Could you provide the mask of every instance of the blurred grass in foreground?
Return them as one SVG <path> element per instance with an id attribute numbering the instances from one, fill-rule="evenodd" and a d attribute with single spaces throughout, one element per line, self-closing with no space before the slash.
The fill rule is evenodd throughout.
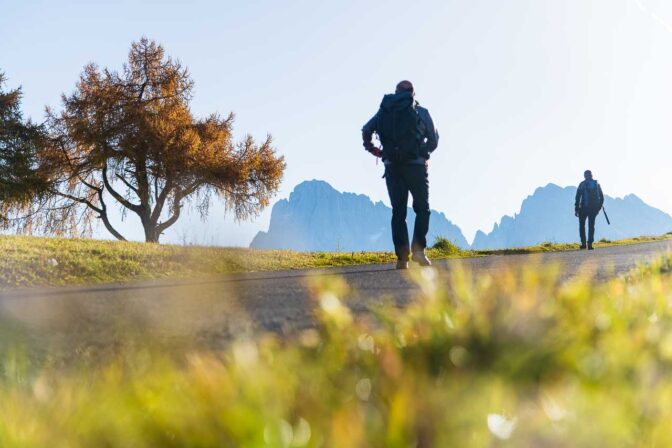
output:
<path id="1" fill-rule="evenodd" d="M 285 250 L 257 250 L 241 248 L 182 246 L 110 241 L 19 236 L 0 236 L 0 253 L 4 254 L 0 262 L 0 288 L 23 286 L 55 286 L 93 284 L 170 278 L 175 279 L 200 278 L 230 273 L 314 268 L 395 262 L 396 258 L 392 252 L 300 252 Z M 531 247 L 500 250 L 469 251 L 460 249 L 445 238 L 438 238 L 427 252 L 429 257 L 434 259 L 492 255 L 526 254 L 579 249 L 579 244 L 567 244 L 545 243 Z M 659 237 L 643 237 L 605 243 L 597 243 L 596 247 L 641 243 L 672 239 L 671 234 Z"/>
<path id="2" fill-rule="evenodd" d="M 523 447 L 672 446 L 669 424 L 672 418 L 672 257 L 623 278 L 597 284 L 587 277 L 561 283 L 559 267 L 525 267 L 498 274 L 476 276 L 458 269 L 443 274 L 431 268 L 409 272 L 421 288 L 417 299 L 405 309 L 385 308 L 354 317 L 347 306 L 348 286 L 336 276 L 313 279 L 309 285 L 314 296 L 318 326 L 284 340 L 272 335 L 238 340 L 223 352 L 169 350 L 150 345 L 151 335 L 124 344 L 125 348 L 111 359 L 96 364 L 61 367 L 33 365 L 17 351 L 5 351 L 0 388 L 0 446 L 5 447 L 320 447 Z"/>

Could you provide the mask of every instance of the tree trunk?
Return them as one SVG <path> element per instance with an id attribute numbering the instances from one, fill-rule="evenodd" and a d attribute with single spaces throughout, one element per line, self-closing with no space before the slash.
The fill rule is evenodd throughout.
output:
<path id="1" fill-rule="evenodd" d="M 127 241 L 125 237 L 124 237 L 113 227 L 108 218 L 106 213 L 102 213 L 100 217 L 103 221 L 104 225 L 109 232 L 116 238 L 120 241 Z"/>
<path id="2" fill-rule="evenodd" d="M 159 243 L 160 233 L 158 230 L 157 226 L 147 223 L 148 224 L 143 223 L 145 235 L 145 241 L 149 243 Z"/>

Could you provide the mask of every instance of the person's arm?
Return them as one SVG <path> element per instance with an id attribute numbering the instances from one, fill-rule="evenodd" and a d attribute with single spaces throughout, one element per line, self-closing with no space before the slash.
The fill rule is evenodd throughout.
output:
<path id="1" fill-rule="evenodd" d="M 598 182 L 598 192 L 600 204 L 600 207 L 601 209 L 604 203 L 604 197 L 602 189 L 600 184 Z"/>
<path id="2" fill-rule="evenodd" d="M 428 156 L 438 147 L 439 135 L 435 127 L 432 119 L 430 114 L 428 110 L 424 108 L 419 108 L 420 119 L 422 120 L 424 134 L 423 136 L 423 140 L 421 144 L 421 150 Z"/>
<path id="3" fill-rule="evenodd" d="M 362 133 L 363 145 L 365 150 L 377 156 L 380 156 L 381 150 L 375 147 L 373 143 L 373 134 L 376 130 L 377 125 L 378 113 L 375 114 L 364 126 L 362 129 Z"/>
<path id="4" fill-rule="evenodd" d="M 575 198 L 575 207 L 574 205 L 575 210 L 575 214 L 578 214 L 582 193 L 584 183 L 582 181 L 579 185 Z"/>

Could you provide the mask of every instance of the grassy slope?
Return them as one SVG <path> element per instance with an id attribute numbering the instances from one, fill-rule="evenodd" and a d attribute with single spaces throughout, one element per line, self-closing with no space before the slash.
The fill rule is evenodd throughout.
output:
<path id="1" fill-rule="evenodd" d="M 187 278 L 237 272 L 278 270 L 389 262 L 394 258 L 388 253 L 302 253 L 290 251 L 262 251 L 238 248 L 192 247 L 75 239 L 2 236 L 0 240 L 0 253 L 4 254 L 0 262 L 0 286 L 87 284 L 118 281 L 141 280 L 161 278 Z"/>
<path id="2" fill-rule="evenodd" d="M 0 253 L 4 254 L 0 262 L 0 287 L 43 285 L 94 284 L 107 282 L 141 280 L 164 278 L 189 278 L 237 272 L 278 270 L 393 262 L 395 257 L 390 253 L 361 252 L 335 253 L 304 253 L 289 251 L 268 251 L 232 248 L 189 247 L 77 239 L 43 238 L 16 236 L 0 236 Z M 545 244 L 536 247 L 498 251 L 461 251 L 449 246 L 429 250 L 429 256 L 435 258 L 541 252 L 577 249 L 577 245 L 565 244 L 561 245 Z M 670 238 L 666 236 L 658 238 L 643 238 L 607 244 L 635 243 Z"/>
<path id="3" fill-rule="evenodd" d="M 475 251 L 474 253 L 481 256 L 496 255 L 531 254 L 535 253 L 552 252 L 574 250 L 578 250 L 580 246 L 578 243 L 553 243 L 547 242 L 535 246 L 519 248 L 502 249 L 492 250 L 483 250 Z M 595 248 L 618 246 L 629 245 L 668 240 L 672 240 L 672 233 L 660 236 L 645 236 L 613 241 L 603 239 L 595 244 Z"/>

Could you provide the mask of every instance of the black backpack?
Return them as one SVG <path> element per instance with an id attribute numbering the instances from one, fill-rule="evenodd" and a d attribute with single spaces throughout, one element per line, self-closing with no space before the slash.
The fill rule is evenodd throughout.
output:
<path id="1" fill-rule="evenodd" d="M 419 119 L 412 94 L 405 92 L 385 95 L 381 103 L 380 109 L 377 120 L 377 132 L 383 148 L 383 158 L 394 163 L 401 163 L 419 158 L 420 143 L 419 138 Z"/>
<path id="2" fill-rule="evenodd" d="M 600 204 L 598 184 L 596 180 L 591 179 L 584 182 L 582 196 L 582 203 L 583 207 L 592 208 L 590 209 L 598 208 Z"/>

